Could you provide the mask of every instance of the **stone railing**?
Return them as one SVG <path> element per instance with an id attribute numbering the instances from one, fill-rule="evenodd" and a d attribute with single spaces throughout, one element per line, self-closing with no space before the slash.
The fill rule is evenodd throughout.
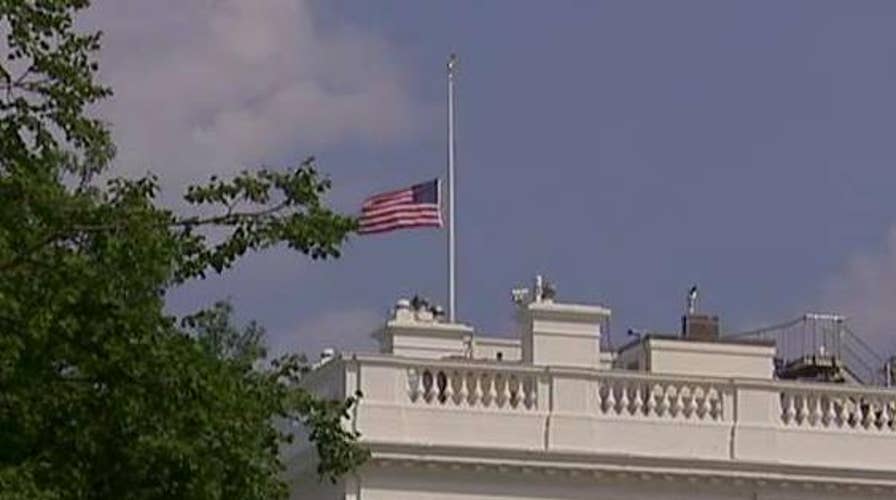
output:
<path id="1" fill-rule="evenodd" d="M 780 423 L 784 426 L 794 428 L 810 428 L 894 433 L 896 429 L 896 392 L 862 388 L 824 385 L 817 384 L 800 387 L 787 386 L 780 391 Z"/>
<path id="2" fill-rule="evenodd" d="M 731 394 L 730 384 L 697 379 L 666 378 L 637 373 L 614 372 L 598 373 L 596 379 L 599 414 L 635 418 L 651 418 L 705 421 L 721 421 L 724 416 L 724 397 Z"/>
<path id="3" fill-rule="evenodd" d="M 539 410 L 538 381 L 539 377 L 547 381 L 550 389 L 550 380 L 570 375 L 564 370 L 545 368 L 541 369 L 513 364 L 458 363 L 453 361 L 429 361 L 425 363 L 408 364 L 403 361 L 407 397 L 404 402 L 413 405 L 459 409 L 475 408 L 502 411 Z M 729 381 L 657 376 L 643 373 L 616 371 L 602 371 L 590 374 L 588 383 L 595 396 L 594 412 L 603 416 L 704 421 L 721 421 L 724 416 L 724 398 L 731 395 L 733 389 Z"/>
<path id="4" fill-rule="evenodd" d="M 463 408 L 480 408 L 513 411 L 535 410 L 538 406 L 536 379 L 535 374 L 488 366 L 480 367 L 437 366 L 432 364 L 407 367 L 408 401 L 413 404 Z"/>
<path id="5" fill-rule="evenodd" d="M 306 386 L 330 398 L 360 389 L 367 399 L 401 405 L 463 410 L 472 408 L 511 412 L 540 411 L 548 412 L 570 408 L 599 417 L 717 422 L 737 420 L 728 411 L 742 394 L 752 393 L 752 405 L 767 404 L 775 417 L 765 424 L 787 428 L 839 429 L 896 432 L 896 390 L 829 384 L 659 375 L 641 372 L 617 370 L 591 370 L 538 367 L 516 363 L 485 363 L 462 360 L 418 360 L 380 356 L 366 356 L 353 361 L 337 359 L 308 375 Z M 357 370 L 370 372 L 359 385 Z M 401 389 L 381 394 L 382 388 L 397 385 Z M 357 388 L 342 387 L 353 379 Z M 571 392 L 573 381 L 578 389 Z"/>
<path id="6" fill-rule="evenodd" d="M 839 467 L 857 466 L 896 472 L 896 466 L 889 460 L 896 445 L 896 391 L 841 385 L 785 382 L 770 380 L 661 375 L 632 371 L 539 367 L 517 363 L 479 362 L 358 355 L 351 359 L 334 360 L 307 378 L 308 388 L 328 395 L 363 393 L 352 422 L 368 442 L 375 443 L 545 451 L 579 454 L 584 453 L 684 457 L 688 459 L 779 463 Z"/>

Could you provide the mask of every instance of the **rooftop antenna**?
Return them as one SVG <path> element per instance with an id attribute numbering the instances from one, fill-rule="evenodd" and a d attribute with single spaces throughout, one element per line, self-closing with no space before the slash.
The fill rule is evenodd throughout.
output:
<path id="1" fill-rule="evenodd" d="M 687 314 L 692 315 L 696 313 L 697 302 L 698 296 L 698 289 L 697 285 L 693 285 L 690 289 L 688 293 L 687 300 Z"/>
<path id="2" fill-rule="evenodd" d="M 521 287 L 512 289 L 511 294 L 512 301 L 518 306 L 524 307 L 531 303 L 553 302 L 556 297 L 557 292 L 557 288 L 555 284 L 547 280 L 541 275 L 536 275 L 534 281 L 532 288 Z"/>
<path id="3" fill-rule="evenodd" d="M 542 275 L 538 274 L 540 275 L 536 275 L 533 290 L 533 300 L 536 302 L 540 302 L 543 300 L 544 292 L 544 281 Z"/>

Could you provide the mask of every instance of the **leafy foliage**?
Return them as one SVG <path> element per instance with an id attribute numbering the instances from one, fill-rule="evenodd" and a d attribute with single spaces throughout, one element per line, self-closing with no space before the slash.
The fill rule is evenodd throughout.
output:
<path id="1" fill-rule="evenodd" d="M 356 222 L 327 208 L 322 199 L 330 185 L 309 159 L 293 169 L 246 171 L 231 179 L 217 179 L 187 190 L 186 199 L 201 215 L 182 215 L 157 205 L 157 178 L 117 179 L 107 170 L 115 151 L 106 125 L 85 112 L 112 92 L 95 81 L 100 33 L 78 33 L 74 16 L 89 5 L 89 0 L 0 0 L 0 32 L 6 35 L 0 63 L 0 498 L 42 499 L 135 498 L 276 498 L 285 496 L 278 451 L 289 438 L 289 421 L 307 424 L 321 459 L 319 473 L 332 479 L 363 462 L 366 455 L 342 424 L 356 400 L 320 401 L 297 386 L 305 367 L 298 356 L 285 357 L 264 369 L 261 329 L 255 324 L 239 330 L 230 324 L 230 306 L 221 304 L 180 321 L 164 313 L 165 294 L 172 286 L 227 269 L 245 253 L 283 244 L 313 258 L 338 257 L 340 247 Z M 99 173 L 112 179 L 101 184 Z"/>

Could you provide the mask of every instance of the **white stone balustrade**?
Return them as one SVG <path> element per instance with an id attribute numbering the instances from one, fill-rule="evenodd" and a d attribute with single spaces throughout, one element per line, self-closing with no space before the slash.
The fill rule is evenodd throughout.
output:
<path id="1" fill-rule="evenodd" d="M 536 377 L 530 373 L 522 373 L 485 367 L 441 367 L 424 365 L 407 368 L 408 394 L 411 403 L 437 406 L 467 408 L 490 408 L 500 410 L 520 411 L 537 409 Z"/>
<path id="2" fill-rule="evenodd" d="M 857 468 L 896 472 L 896 463 L 891 458 L 896 446 L 896 391 L 839 385 L 799 383 L 765 380 L 653 374 L 644 372 L 532 366 L 528 364 L 395 357 L 384 355 L 358 355 L 352 359 L 333 360 L 308 379 L 328 394 L 352 395 L 358 389 L 364 395 L 352 422 L 370 445 L 445 447 L 452 449 L 479 448 L 580 455 L 664 457 L 725 463 L 762 463 L 820 467 Z"/>
<path id="3" fill-rule="evenodd" d="M 627 416 L 638 418 L 659 418 L 702 421 L 717 421 L 723 418 L 723 393 L 720 386 L 701 381 L 673 379 L 635 374 L 620 375 L 608 373 L 597 375 L 597 381 L 600 413 L 604 415 Z"/>
<path id="4" fill-rule="evenodd" d="M 896 416 L 896 393 L 852 388 L 844 390 L 838 387 L 820 387 L 786 388 L 781 391 L 781 422 L 784 426 L 799 428 L 821 428 L 831 430 L 845 430 L 893 433 Z"/>

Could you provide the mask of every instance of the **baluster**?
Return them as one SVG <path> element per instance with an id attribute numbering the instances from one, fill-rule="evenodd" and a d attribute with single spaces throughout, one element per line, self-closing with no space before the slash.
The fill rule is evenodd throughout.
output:
<path id="1" fill-rule="evenodd" d="M 824 426 L 831 427 L 835 425 L 836 415 L 834 408 L 834 397 L 829 395 L 823 399 L 823 413 L 822 422 Z"/>
<path id="2" fill-rule="evenodd" d="M 875 399 L 875 408 L 874 421 L 873 423 L 877 430 L 882 431 L 886 430 L 885 426 L 888 419 L 887 414 L 886 405 L 886 401 L 882 399 Z"/>
<path id="3" fill-rule="evenodd" d="M 451 405 L 455 405 L 459 404 L 457 399 L 458 387 L 460 384 L 459 376 L 461 376 L 460 372 L 453 371 L 445 372 L 445 404 Z"/>
<path id="4" fill-rule="evenodd" d="M 893 413 L 891 406 L 893 402 L 891 401 L 884 401 L 882 406 L 881 421 L 881 431 L 892 431 L 893 429 L 892 425 Z"/>
<path id="5" fill-rule="evenodd" d="M 493 404 L 498 407 L 502 407 L 504 403 L 503 396 L 503 388 L 504 378 L 500 373 L 496 373 L 493 378 L 493 383 L 491 392 Z"/>
<path id="6" fill-rule="evenodd" d="M 534 409 L 534 400 L 536 396 L 537 383 L 534 379 L 528 378 L 530 379 L 526 379 L 522 386 L 524 393 L 524 404 L 527 409 Z"/>
<path id="7" fill-rule="evenodd" d="M 659 386 L 660 391 L 659 395 L 660 399 L 659 404 L 657 408 L 657 414 L 661 416 L 666 415 L 669 411 L 670 406 L 669 397 L 669 387 Z"/>
<path id="8" fill-rule="evenodd" d="M 694 386 L 692 394 L 692 413 L 696 419 L 703 419 L 704 415 L 703 401 L 705 397 L 705 389 L 701 386 Z"/>
<path id="9" fill-rule="evenodd" d="M 653 385 L 649 390 L 647 395 L 646 410 L 646 414 L 649 416 L 653 416 L 657 414 L 657 403 L 656 399 L 660 389 L 658 385 Z"/>
<path id="10" fill-rule="evenodd" d="M 489 387 L 491 383 L 491 374 L 487 373 L 482 373 L 479 377 L 479 382 L 477 388 L 479 402 L 480 406 L 485 407 L 489 406 L 490 403 L 489 398 Z"/>
<path id="11" fill-rule="evenodd" d="M 863 418 L 862 423 L 863 427 L 867 429 L 870 428 L 874 421 L 875 417 L 875 413 L 873 405 L 874 401 L 872 400 L 866 400 L 865 407 L 863 410 Z"/>
<path id="12" fill-rule="evenodd" d="M 643 415 L 642 386 L 639 382 L 635 386 L 634 392 L 631 404 L 631 413 L 636 416 Z"/>
<path id="13" fill-rule="evenodd" d="M 629 410 L 630 401 L 628 394 L 628 388 L 624 380 L 620 385 L 620 397 L 618 401 L 617 408 L 617 413 L 622 414 L 626 414 Z"/>
<path id="14" fill-rule="evenodd" d="M 482 386 L 485 375 L 483 374 L 473 374 L 473 387 L 471 391 L 471 400 L 470 402 L 471 406 L 474 406 L 482 404 L 483 395 L 483 391 Z"/>
<path id="15" fill-rule="evenodd" d="M 865 429 L 869 428 L 874 418 L 874 410 L 872 405 L 872 401 L 866 399 L 865 404 L 863 410 L 863 414 L 862 425 Z"/>
<path id="16" fill-rule="evenodd" d="M 509 389 L 509 400 L 511 408 L 518 408 L 519 406 L 521 397 L 520 396 L 521 385 L 518 378 L 515 376 L 511 376 L 508 381 Z"/>
<path id="17" fill-rule="evenodd" d="M 507 379 L 503 376 L 499 374 L 496 374 L 494 387 L 495 393 L 495 400 L 498 407 L 503 407 L 506 403 L 505 395 L 505 391 L 507 383 Z"/>
<path id="18" fill-rule="evenodd" d="M 877 406 L 878 402 L 874 399 L 867 399 L 867 410 L 865 416 L 865 422 L 863 422 L 864 427 L 870 429 L 874 429 L 878 418 L 877 411 Z"/>
<path id="19" fill-rule="evenodd" d="M 823 414 L 821 403 L 822 396 L 819 394 L 812 399 L 812 408 L 810 414 L 810 425 L 815 426 L 820 425 L 822 420 Z"/>
<path id="20" fill-rule="evenodd" d="M 795 394 L 791 393 L 785 393 L 784 396 L 786 405 L 784 412 L 784 420 L 786 424 L 791 425 L 796 425 L 796 419 L 797 415 L 796 404 L 795 400 L 796 400 Z"/>
<path id="21" fill-rule="evenodd" d="M 862 410 L 859 403 L 855 399 L 851 397 L 848 404 L 847 425 L 850 428 L 854 428 L 861 425 L 862 415 Z"/>
<path id="22" fill-rule="evenodd" d="M 798 395 L 799 399 L 799 409 L 797 419 L 799 425 L 806 425 L 808 422 L 810 413 L 809 406 L 809 395 L 804 393 Z"/>
<path id="23" fill-rule="evenodd" d="M 512 406 L 512 396 L 511 387 L 512 379 L 509 377 L 504 377 L 504 381 L 501 394 L 502 404 L 508 408 Z"/>
<path id="24" fill-rule="evenodd" d="M 695 387 L 689 387 L 687 393 L 687 403 L 685 407 L 685 414 L 689 417 L 695 416 L 698 408 L 696 389 Z"/>
<path id="25" fill-rule="evenodd" d="M 671 412 L 673 416 L 678 416 L 683 413 L 684 405 L 682 398 L 682 387 L 674 387 L 674 398 L 672 402 L 672 412 Z"/>
<path id="26" fill-rule="evenodd" d="M 491 374 L 490 378 L 490 382 L 487 387 L 488 387 L 488 401 L 487 405 L 494 405 L 499 406 L 501 402 L 497 401 L 498 397 L 498 393 L 497 391 L 500 378 L 498 374 Z"/>
<path id="27" fill-rule="evenodd" d="M 441 395 L 440 399 L 443 404 L 449 404 L 449 405 L 454 403 L 454 384 L 455 372 L 443 372 L 442 375 L 444 382 L 444 388 Z"/>
<path id="28" fill-rule="evenodd" d="M 461 406 L 467 406 L 469 403 L 469 398 L 468 381 L 469 373 L 461 371 L 459 381 L 460 385 L 459 389 L 457 393 L 457 404 Z"/>
<path id="29" fill-rule="evenodd" d="M 616 406 L 615 389 L 614 385 L 612 380 L 607 380 L 605 386 L 607 391 L 606 395 L 604 399 L 604 413 L 615 413 Z"/>
<path id="30" fill-rule="evenodd" d="M 711 412 L 712 407 L 711 400 L 711 388 L 703 388 L 702 391 L 701 403 L 699 413 L 701 418 L 712 417 Z"/>
<path id="31" fill-rule="evenodd" d="M 491 393 L 491 387 L 493 383 L 493 374 L 489 373 L 483 373 L 480 380 L 480 394 L 481 392 L 480 400 L 482 406 L 487 407 L 492 404 Z"/>
<path id="32" fill-rule="evenodd" d="M 851 407 L 851 412 L 848 418 L 848 426 L 852 428 L 860 427 L 864 417 L 863 414 L 863 409 L 859 400 L 850 399 Z"/>
<path id="33" fill-rule="evenodd" d="M 849 415 L 848 412 L 848 398 L 844 396 L 840 396 L 835 402 L 835 412 L 836 416 L 835 419 L 837 427 L 841 428 L 845 425 L 848 426 Z"/>

